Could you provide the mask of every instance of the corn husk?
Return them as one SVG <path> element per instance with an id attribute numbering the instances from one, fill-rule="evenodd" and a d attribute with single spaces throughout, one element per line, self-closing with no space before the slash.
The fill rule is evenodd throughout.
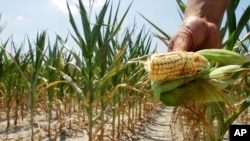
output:
<path id="1" fill-rule="evenodd" d="M 178 79 L 162 81 L 152 81 L 151 85 L 153 89 L 154 95 L 157 100 L 159 100 L 167 106 L 181 106 L 191 104 L 200 104 L 210 102 L 225 102 L 234 101 L 239 99 L 229 91 L 225 89 L 231 85 L 235 82 L 237 78 L 233 78 L 235 73 L 240 73 L 247 70 L 247 68 L 243 68 L 241 64 L 242 64 L 248 61 L 248 59 L 241 55 L 234 52 L 221 49 L 207 49 L 198 52 L 205 56 L 212 64 L 218 64 L 216 66 L 212 65 L 208 68 L 194 75 L 183 77 L 178 78 Z M 241 74 L 236 74 L 239 76 Z"/>

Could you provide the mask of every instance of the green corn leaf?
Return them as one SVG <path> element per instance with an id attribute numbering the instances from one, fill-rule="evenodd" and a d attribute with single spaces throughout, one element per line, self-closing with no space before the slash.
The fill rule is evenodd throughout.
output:
<path id="1" fill-rule="evenodd" d="M 73 39 L 78 45 L 80 48 L 81 46 L 82 51 L 82 55 L 85 56 L 87 56 L 88 49 L 86 44 L 84 40 L 81 35 L 80 31 L 79 31 L 76 23 L 73 16 L 68 3 L 67 2 L 67 6 L 69 13 L 69 20 L 72 27 L 76 35 L 77 36 L 73 36 L 71 33 L 71 35 Z M 84 11 L 83 9 L 85 8 L 82 8 L 82 11 Z M 87 28 L 86 26 L 85 24 L 85 28 Z"/>
<path id="2" fill-rule="evenodd" d="M 228 23 L 227 21 L 229 31 L 229 35 L 230 35 L 235 31 L 236 27 L 236 18 L 235 9 L 237 8 L 239 1 L 240 0 L 230 0 L 227 10 L 227 19 Z"/>
<path id="3" fill-rule="evenodd" d="M 184 2 L 181 0 L 176 0 L 177 3 L 182 13 L 182 16 L 185 12 L 186 6 Z"/>
<path id="4" fill-rule="evenodd" d="M 242 32 L 242 31 L 247 24 L 248 24 L 250 17 L 250 4 L 244 11 L 243 15 L 241 16 L 237 25 L 236 34 L 237 40 L 239 37 L 239 36 Z"/>
<path id="5" fill-rule="evenodd" d="M 38 72 L 42 64 L 44 53 L 45 46 L 46 40 L 46 31 L 44 31 L 42 32 L 41 33 L 37 35 L 36 46 L 36 58 L 35 63 L 36 63 L 35 67 L 38 74 Z"/>
<path id="6" fill-rule="evenodd" d="M 78 1 L 79 5 L 79 10 L 81 17 L 81 19 L 83 30 L 84 35 L 86 43 L 88 47 L 91 47 L 91 41 L 90 36 L 91 38 L 90 34 L 91 36 L 91 30 L 90 23 L 88 17 L 88 15 L 84 6 L 82 0 L 80 0 Z"/>
<path id="7" fill-rule="evenodd" d="M 236 27 L 234 27 L 228 28 L 232 30 L 229 35 L 230 35 L 228 41 L 227 40 L 227 45 L 226 49 L 231 50 L 232 50 L 235 44 L 239 38 L 239 37 L 242 32 L 242 31 L 246 26 L 249 21 L 250 17 L 250 6 L 248 6 L 246 10 L 245 10 L 243 14 L 240 18 L 239 22 L 238 22 L 237 26 L 235 25 L 231 25 Z"/>
<path id="8" fill-rule="evenodd" d="M 107 26 L 106 30 L 107 28 L 107 33 L 99 48 L 99 50 L 97 52 L 98 56 L 97 54 L 97 60 L 103 59 L 104 56 L 105 58 L 107 54 L 109 49 L 110 49 L 110 45 L 109 45 L 112 40 L 113 42 L 113 39 L 120 29 L 127 14 L 130 8 L 132 3 L 129 6 L 124 13 L 122 17 L 118 23 L 116 23 L 117 18 L 119 9 L 120 2 L 119 1 L 118 7 L 116 11 L 116 13 L 113 20 L 113 25 L 107 25 L 106 28 Z M 108 16 L 111 16 L 111 12 L 110 15 Z M 111 30 L 110 29 L 111 26 Z M 109 29 L 110 31 L 108 31 Z"/>
<path id="9" fill-rule="evenodd" d="M 101 12 L 100 13 L 97 18 L 97 23 L 95 24 L 91 33 L 91 39 L 92 37 L 91 41 L 91 45 L 89 46 L 93 46 L 96 42 L 99 37 L 100 37 L 101 33 L 101 28 L 103 25 L 104 19 L 109 3 L 109 1 L 106 1 L 106 2 L 102 8 Z"/>
<path id="10" fill-rule="evenodd" d="M 111 67 L 111 70 L 105 73 L 105 74 L 98 82 L 96 88 L 97 90 L 102 91 L 104 86 L 105 87 L 106 87 L 105 83 L 106 85 L 114 75 L 118 75 L 116 74 L 118 73 L 126 67 L 126 64 L 122 64 L 122 63 L 118 65 L 113 67 L 112 69 Z"/>
<path id="11" fill-rule="evenodd" d="M 144 19 L 148 22 L 155 28 L 168 40 L 170 40 L 171 37 L 161 29 L 148 19 L 146 17 L 139 13 Z"/>

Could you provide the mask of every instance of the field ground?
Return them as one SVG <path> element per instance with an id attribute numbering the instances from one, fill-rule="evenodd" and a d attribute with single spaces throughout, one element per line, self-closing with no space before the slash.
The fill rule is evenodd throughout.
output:
<path id="1" fill-rule="evenodd" d="M 129 140 L 134 141 L 170 141 L 175 140 L 177 141 L 182 140 L 182 134 L 179 132 L 175 132 L 174 125 L 171 121 L 171 117 L 173 108 L 166 107 L 160 105 L 157 109 L 151 112 L 148 117 L 146 117 L 140 121 L 136 126 L 135 124 L 135 130 L 136 134 L 132 136 L 132 133 L 128 131 L 127 133 L 125 130 L 123 136 L 118 140 L 125 141 Z M 86 133 L 85 127 L 79 128 L 81 123 L 78 122 L 74 116 L 74 115 L 69 118 L 66 116 L 62 119 L 56 119 L 55 117 L 52 123 L 52 128 L 56 130 L 51 131 L 51 138 L 48 138 L 46 130 L 48 125 L 46 118 L 46 113 L 41 113 L 37 112 L 40 113 L 34 117 L 35 121 L 34 125 L 35 137 L 36 140 L 48 141 L 56 139 L 62 141 L 75 141 L 79 140 L 83 141 L 88 140 L 87 131 Z M 4 141 L 8 141 L 13 140 L 21 141 L 30 140 L 31 132 L 29 121 L 29 116 L 22 121 L 20 119 L 18 122 L 18 126 L 12 126 L 6 131 L 6 119 L 2 117 L 5 114 L 1 113 L 0 128 L 0 139 Z M 223 140 L 226 141 L 229 139 L 227 134 Z M 71 129 L 69 129 L 69 121 L 72 121 L 70 125 Z M 248 120 L 249 123 L 249 119 L 240 119 L 243 120 Z M 11 121 L 11 125 L 13 125 L 13 121 Z M 244 117 L 250 117 L 245 115 Z"/>
<path id="2" fill-rule="evenodd" d="M 119 139 L 123 141 L 132 140 L 140 140 L 144 141 L 148 140 L 163 141 L 171 140 L 174 136 L 173 132 L 171 131 L 171 127 L 170 122 L 171 118 L 172 108 L 165 107 L 160 105 L 158 108 L 150 113 L 148 117 L 146 117 L 139 122 L 135 127 L 136 131 L 136 135 L 132 135 L 130 131 L 124 131 L 124 135 Z M 6 119 L 3 121 L 4 117 L 1 117 L 0 126 L 0 138 L 4 140 L 29 140 L 31 135 L 31 130 L 29 122 L 29 115 L 23 121 L 19 120 L 19 126 L 11 126 L 7 131 L 6 129 Z M 66 124 L 64 127 L 58 127 L 63 125 L 59 123 L 64 123 L 71 119 L 65 118 L 63 119 L 54 119 L 52 126 L 53 129 L 61 130 L 61 132 L 57 131 L 52 132 L 52 137 L 58 140 L 64 140 L 68 141 L 75 140 L 88 140 L 86 130 L 83 129 L 77 132 L 77 128 L 79 124 L 76 120 L 71 126 L 71 130 L 68 129 Z M 35 121 L 34 125 L 35 129 L 35 136 L 37 140 L 53 140 L 52 138 L 48 138 L 46 130 L 48 124 L 46 120 L 46 113 L 40 113 L 34 117 Z M 13 120 L 11 124 L 13 125 Z M 58 120 L 62 120 L 61 122 Z"/>

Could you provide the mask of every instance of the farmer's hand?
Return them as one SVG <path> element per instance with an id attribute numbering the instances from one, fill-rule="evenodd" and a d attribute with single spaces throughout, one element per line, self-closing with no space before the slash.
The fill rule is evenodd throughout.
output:
<path id="1" fill-rule="evenodd" d="M 220 34 L 219 25 L 223 16 L 223 14 L 228 4 L 229 0 L 221 0 L 216 2 L 209 0 L 189 0 L 188 3 L 185 13 L 184 19 L 181 25 L 177 31 L 173 36 L 169 43 L 169 51 L 176 51 L 180 50 L 187 51 L 196 51 L 201 49 L 210 48 L 221 48 L 222 46 L 222 40 Z"/>
<path id="2" fill-rule="evenodd" d="M 169 43 L 169 51 L 185 50 L 186 51 L 196 51 L 201 49 L 210 48 L 221 48 L 222 44 L 219 28 L 213 23 L 205 21 L 206 20 L 196 17 L 187 17 L 183 22 L 181 26 L 177 32 L 172 38 Z"/>

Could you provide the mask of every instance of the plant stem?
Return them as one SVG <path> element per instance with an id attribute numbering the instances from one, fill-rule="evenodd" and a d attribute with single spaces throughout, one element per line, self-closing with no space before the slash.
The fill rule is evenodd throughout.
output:
<path id="1" fill-rule="evenodd" d="M 223 138 L 223 137 L 229 128 L 230 124 L 231 124 L 238 118 L 240 114 L 246 110 L 250 105 L 250 96 L 248 96 L 243 102 L 240 106 L 240 107 L 235 110 L 232 115 L 228 116 L 224 121 L 224 125 L 223 129 L 219 138 Z"/>

